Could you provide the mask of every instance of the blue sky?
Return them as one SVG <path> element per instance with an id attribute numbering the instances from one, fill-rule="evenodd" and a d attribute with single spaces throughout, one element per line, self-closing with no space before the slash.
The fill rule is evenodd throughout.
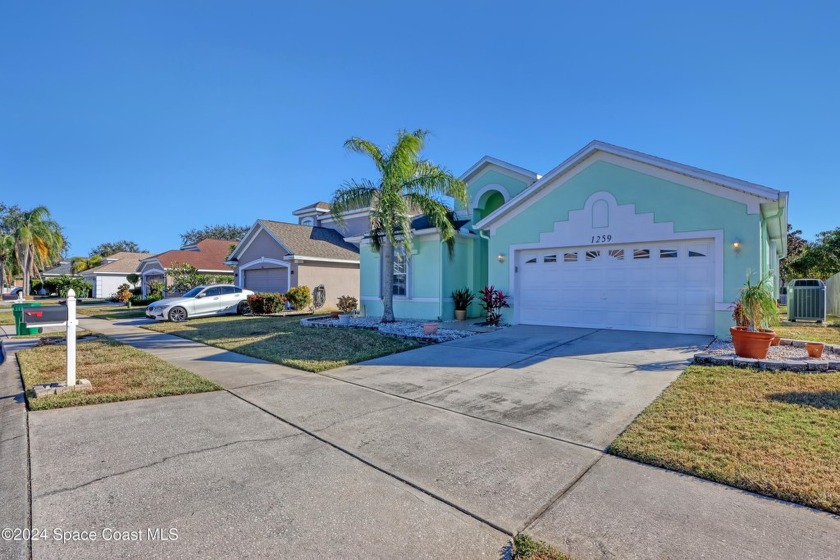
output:
<path id="1" fill-rule="evenodd" d="M 0 34 L 0 201 L 28 206 L 45 203 L 64 226 L 76 255 L 101 242 L 128 238 L 155 252 L 175 247 L 183 230 L 215 223 L 251 224 L 257 217 L 291 221 L 291 210 L 330 196 L 345 179 L 371 176 L 374 168 L 363 157 L 343 151 L 343 140 L 356 134 L 387 145 L 398 128 L 426 128 L 432 132 L 426 155 L 459 175 L 485 153 L 543 173 L 594 138 L 791 192 L 790 221 L 809 236 L 840 225 L 837 163 L 840 152 L 840 9 L 836 2 L 419 2 L 166 2 L 11 2 L 4 5 Z"/>

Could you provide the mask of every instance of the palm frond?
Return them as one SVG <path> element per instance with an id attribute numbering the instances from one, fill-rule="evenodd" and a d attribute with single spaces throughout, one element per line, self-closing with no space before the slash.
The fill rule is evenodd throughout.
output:
<path id="1" fill-rule="evenodd" d="M 360 153 L 370 156 L 373 160 L 379 172 L 383 174 L 386 163 L 386 159 L 380 147 L 371 141 L 358 137 L 353 137 L 344 142 L 345 148 L 356 153 Z"/>
<path id="2" fill-rule="evenodd" d="M 333 195 L 331 203 L 331 215 L 339 225 L 344 225 L 344 221 L 343 214 L 349 211 L 371 206 L 379 191 L 376 185 L 372 182 L 368 180 L 363 180 L 357 181 L 351 180 L 346 182 L 344 186 L 336 191 Z"/>
<path id="3" fill-rule="evenodd" d="M 420 208 L 429 221 L 431 225 L 439 231 L 441 239 L 446 243 L 450 259 L 454 254 L 456 229 L 454 224 L 455 220 L 452 210 L 446 205 L 440 201 L 430 197 L 417 193 L 408 193 L 405 196 L 410 202 Z"/>

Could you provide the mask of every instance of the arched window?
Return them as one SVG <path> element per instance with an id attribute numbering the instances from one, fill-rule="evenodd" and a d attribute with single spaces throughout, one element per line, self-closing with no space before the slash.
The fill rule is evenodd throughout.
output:
<path id="1" fill-rule="evenodd" d="M 311 217 L 306 217 L 308 218 L 304 218 L 300 221 L 301 225 L 310 226 L 314 226 L 314 219 Z"/>

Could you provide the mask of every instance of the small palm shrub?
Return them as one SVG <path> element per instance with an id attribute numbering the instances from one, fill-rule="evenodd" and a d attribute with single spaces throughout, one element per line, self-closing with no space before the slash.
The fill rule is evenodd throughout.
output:
<path id="1" fill-rule="evenodd" d="M 350 314 L 356 311 L 358 306 L 358 301 L 356 297 L 350 296 L 345 295 L 338 298 L 337 306 L 339 310 L 343 313 Z"/>
<path id="2" fill-rule="evenodd" d="M 286 299 L 295 310 L 303 310 L 312 304 L 312 297 L 311 292 L 308 286 L 297 286 L 290 289 L 285 295 Z"/>
<path id="3" fill-rule="evenodd" d="M 455 309 L 456 310 L 466 311 L 475 298 L 475 294 L 468 288 L 462 288 L 464 289 L 459 289 L 452 292 L 452 297 L 454 301 Z"/>
<path id="4" fill-rule="evenodd" d="M 778 323 L 777 308 L 769 275 L 753 285 L 752 278 L 748 275 L 746 284 L 742 287 L 739 300 L 736 304 L 736 310 L 738 303 L 742 305 L 742 319 L 748 326 L 750 331 L 767 330 L 772 326 Z"/>
<path id="5" fill-rule="evenodd" d="M 252 314 L 259 315 L 278 313 L 282 312 L 285 308 L 286 303 L 286 299 L 284 295 L 279 293 L 258 293 L 248 296 L 247 300 L 251 310 Z"/>

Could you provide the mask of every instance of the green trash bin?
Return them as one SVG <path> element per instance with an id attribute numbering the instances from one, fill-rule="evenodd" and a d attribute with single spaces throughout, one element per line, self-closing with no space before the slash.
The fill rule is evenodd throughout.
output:
<path id="1" fill-rule="evenodd" d="M 42 305 L 40 302 L 25 302 L 23 303 L 15 303 L 12 307 L 15 320 L 16 334 L 19 335 L 25 335 L 38 334 L 41 328 L 35 327 L 26 328 L 23 318 L 23 309 L 26 307 L 38 307 Z"/>

